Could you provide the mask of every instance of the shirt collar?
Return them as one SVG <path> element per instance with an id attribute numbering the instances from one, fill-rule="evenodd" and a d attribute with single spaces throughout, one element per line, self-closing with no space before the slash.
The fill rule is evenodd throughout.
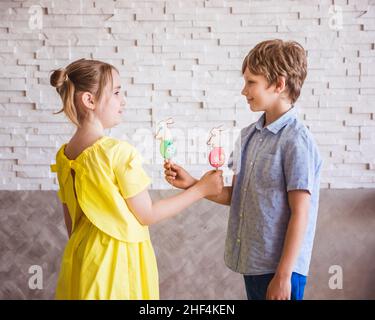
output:
<path id="1" fill-rule="evenodd" d="M 282 129 L 285 126 L 290 122 L 295 119 L 296 115 L 296 109 L 293 105 L 292 108 L 275 121 L 270 124 L 267 127 L 263 127 L 265 118 L 265 113 L 263 113 L 263 114 L 257 122 L 255 128 L 261 131 L 265 128 L 271 132 L 275 134 L 277 134 L 281 128 Z"/>

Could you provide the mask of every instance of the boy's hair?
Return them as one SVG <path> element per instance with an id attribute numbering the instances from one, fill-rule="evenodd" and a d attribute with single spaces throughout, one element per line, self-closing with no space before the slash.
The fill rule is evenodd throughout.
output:
<path id="1" fill-rule="evenodd" d="M 65 68 L 54 70 L 50 77 L 50 84 L 55 87 L 63 102 L 63 106 L 62 109 L 54 114 L 64 112 L 67 116 L 76 126 L 80 127 L 85 116 L 84 110 L 82 110 L 76 100 L 77 93 L 82 92 L 89 92 L 94 95 L 94 96 L 99 103 L 103 97 L 105 88 L 109 83 L 112 87 L 112 70 L 117 70 L 115 67 L 107 63 L 95 60 L 80 59 L 71 63 Z"/>
<path id="2" fill-rule="evenodd" d="M 248 54 L 243 61 L 242 72 L 244 74 L 247 67 L 254 75 L 263 75 L 267 80 L 269 85 L 275 84 L 280 76 L 285 77 L 286 85 L 291 102 L 294 103 L 299 97 L 302 86 L 307 74 L 307 61 L 304 48 L 298 43 L 294 41 L 284 41 L 277 39 L 264 41 L 256 45 Z"/>

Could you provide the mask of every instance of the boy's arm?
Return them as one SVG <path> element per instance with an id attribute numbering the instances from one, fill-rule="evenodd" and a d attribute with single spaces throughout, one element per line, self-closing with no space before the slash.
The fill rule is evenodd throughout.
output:
<path id="1" fill-rule="evenodd" d="M 164 163 L 165 173 L 165 178 L 171 185 L 181 189 L 186 189 L 196 184 L 198 180 L 191 176 L 185 169 L 178 165 L 167 161 Z M 232 181 L 232 186 L 224 187 L 221 193 L 215 196 L 206 196 L 205 198 L 211 201 L 221 204 L 229 206 L 231 204 L 232 190 L 236 179 L 236 175 L 234 175 Z"/>
<path id="2" fill-rule="evenodd" d="M 294 190 L 288 192 L 288 198 L 291 214 L 284 242 L 281 258 L 274 277 L 270 283 L 267 292 L 267 299 L 290 299 L 291 291 L 291 277 L 294 265 L 299 254 L 301 245 L 304 237 L 308 221 L 309 208 L 310 202 L 310 195 L 308 191 L 302 190 Z"/>
<path id="3" fill-rule="evenodd" d="M 63 202 L 64 219 L 67 230 L 68 236 L 70 239 L 71 233 L 72 223 L 68 208 L 66 204 L 64 203 Z"/>
<path id="4" fill-rule="evenodd" d="M 198 200 L 206 196 L 220 193 L 223 187 L 222 172 L 221 170 L 215 171 L 213 170 L 208 172 L 195 184 L 190 188 L 178 194 L 168 198 L 160 200 L 154 203 L 152 201 L 147 190 L 145 190 L 133 197 L 125 199 L 130 210 L 142 225 L 150 225 L 175 215 L 189 206 Z"/>
<path id="5" fill-rule="evenodd" d="M 219 195 L 214 196 L 210 196 L 204 197 L 207 199 L 214 202 L 224 205 L 230 206 L 231 204 L 232 193 L 234 184 L 235 183 L 236 175 L 234 175 L 232 179 L 232 185 L 230 186 L 224 187 L 222 191 Z"/>

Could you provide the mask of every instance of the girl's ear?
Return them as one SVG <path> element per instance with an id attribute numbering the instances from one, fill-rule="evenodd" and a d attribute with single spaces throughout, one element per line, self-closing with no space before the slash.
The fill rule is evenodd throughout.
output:
<path id="1" fill-rule="evenodd" d="M 90 92 L 83 92 L 81 95 L 80 99 L 84 106 L 89 109 L 92 110 L 96 109 L 95 108 L 94 97 Z"/>
<path id="2" fill-rule="evenodd" d="M 276 93 L 282 93 L 285 89 L 286 85 L 286 81 L 285 77 L 281 76 L 279 77 L 278 77 L 275 88 Z"/>

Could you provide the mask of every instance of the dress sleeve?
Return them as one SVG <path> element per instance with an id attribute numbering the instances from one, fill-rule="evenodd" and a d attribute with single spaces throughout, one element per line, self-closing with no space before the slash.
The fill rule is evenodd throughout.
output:
<path id="1" fill-rule="evenodd" d="M 57 195 L 61 202 L 62 203 L 66 203 L 62 187 L 59 181 L 59 188 L 57 192 Z M 57 166 L 56 164 L 52 164 L 51 166 L 50 164 L 50 168 L 51 172 L 53 172 L 57 173 Z"/>
<path id="2" fill-rule="evenodd" d="M 121 143 L 115 155 L 114 164 L 114 171 L 122 196 L 126 199 L 134 196 L 146 189 L 146 188 L 151 182 L 151 180 L 143 168 L 142 165 L 143 160 L 142 157 L 137 150 L 133 147 L 125 143 Z"/>

